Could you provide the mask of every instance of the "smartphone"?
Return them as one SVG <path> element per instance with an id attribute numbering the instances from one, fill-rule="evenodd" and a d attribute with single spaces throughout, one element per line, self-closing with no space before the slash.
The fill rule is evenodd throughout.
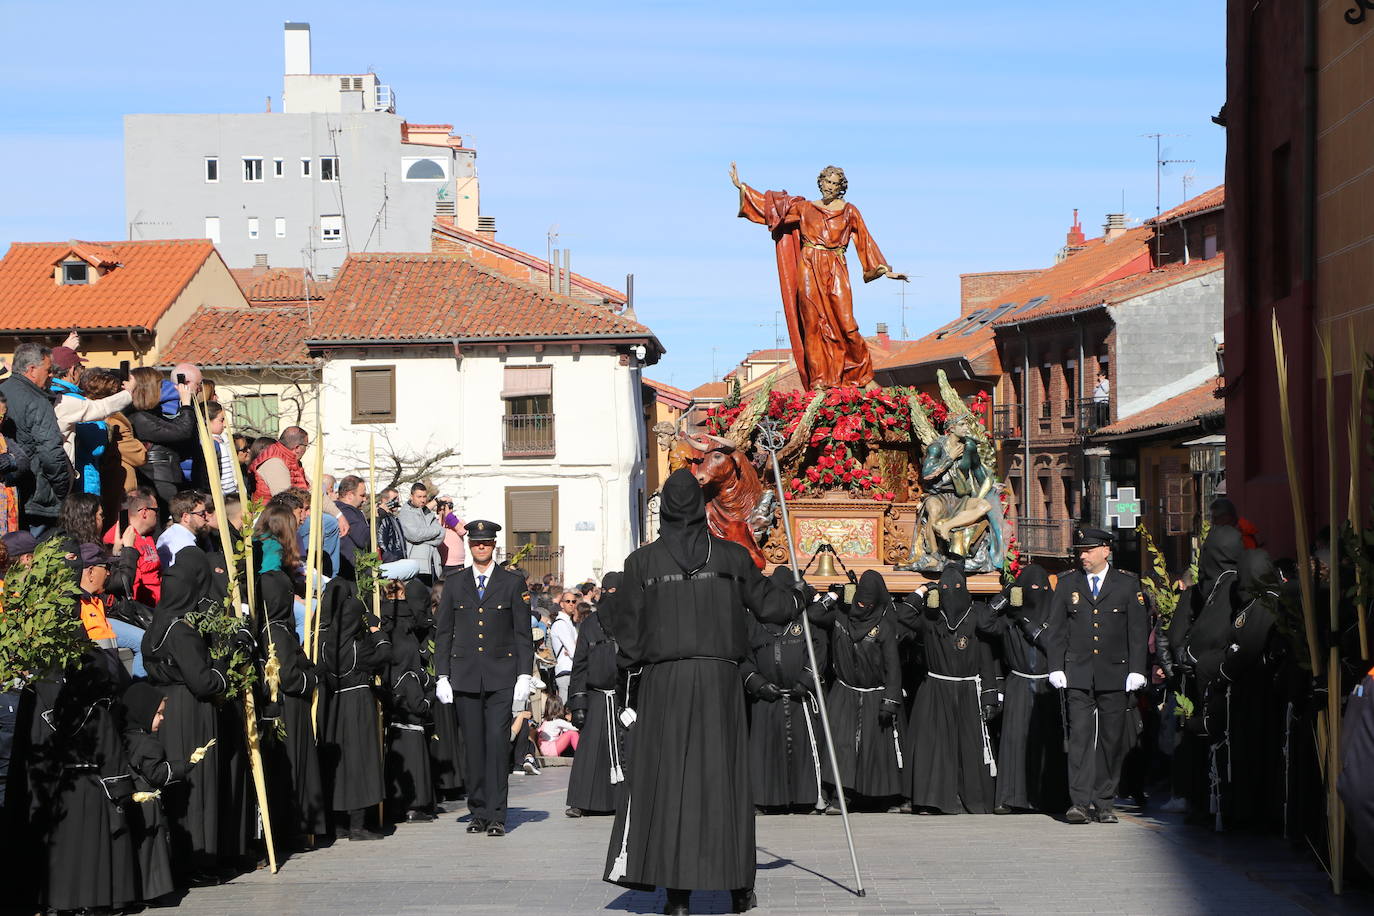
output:
<path id="1" fill-rule="evenodd" d="M 183 385 L 187 384 L 187 379 L 184 373 L 178 373 L 175 378 L 176 384 Z"/>

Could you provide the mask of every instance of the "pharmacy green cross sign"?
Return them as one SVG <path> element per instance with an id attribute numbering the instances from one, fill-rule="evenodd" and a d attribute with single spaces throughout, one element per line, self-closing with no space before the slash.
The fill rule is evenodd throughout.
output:
<path id="1" fill-rule="evenodd" d="M 1115 497 L 1108 497 L 1105 502 L 1104 518 L 1111 519 L 1117 528 L 1134 528 L 1141 514 L 1140 507 L 1140 502 L 1133 487 L 1122 487 L 1117 490 Z"/>

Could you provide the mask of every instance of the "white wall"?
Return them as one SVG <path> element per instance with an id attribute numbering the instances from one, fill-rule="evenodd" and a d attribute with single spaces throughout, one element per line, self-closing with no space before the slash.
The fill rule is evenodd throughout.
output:
<path id="1" fill-rule="evenodd" d="M 637 368 L 619 365 L 619 357 L 610 347 L 588 347 L 576 358 L 569 347 L 546 347 L 541 356 L 530 347 L 511 347 L 504 360 L 493 347 L 455 359 L 450 347 L 409 347 L 404 354 L 342 350 L 326 363 L 324 405 L 328 463 L 336 474 L 365 470 L 369 433 L 376 430 L 379 464 L 387 451 L 433 454 L 451 447 L 458 452 L 433 479 L 443 492 L 454 497 L 459 514 L 465 519 L 484 518 L 505 526 L 505 488 L 547 486 L 558 487 L 556 543 L 564 547 L 567 582 L 623 566 L 624 557 L 639 544 L 638 495 L 644 484 L 643 433 Z M 505 366 L 552 364 L 555 457 L 507 459 L 502 456 L 503 376 Z M 364 365 L 396 365 L 397 414 L 395 424 L 355 425 L 351 422 L 351 368 Z"/>

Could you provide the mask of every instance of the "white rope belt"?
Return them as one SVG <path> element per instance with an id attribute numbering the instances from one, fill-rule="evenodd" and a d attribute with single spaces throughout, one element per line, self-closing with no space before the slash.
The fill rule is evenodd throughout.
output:
<path id="1" fill-rule="evenodd" d="M 395 722 L 389 724 L 389 728 L 421 732 L 425 732 L 426 730 L 424 726 L 413 724 Z"/>
<path id="2" fill-rule="evenodd" d="M 1027 679 L 1038 680 L 1046 679 L 1050 676 L 1048 673 L 1042 674 L 1034 674 L 1022 672 L 1011 668 L 1011 674 Z"/>
<path id="3" fill-rule="evenodd" d="M 613 786 L 625 780 L 617 735 L 615 717 L 615 689 L 592 688 L 602 693 L 606 698 L 605 711 L 609 762 L 610 760 L 610 781 Z"/>
<path id="4" fill-rule="evenodd" d="M 869 687 L 859 687 L 852 685 L 837 677 L 835 680 L 843 686 L 851 690 L 864 693 L 881 691 L 886 689 L 885 686 Z"/>
<path id="5" fill-rule="evenodd" d="M 928 676 L 934 679 L 951 682 L 969 682 L 974 685 L 980 713 L 979 717 L 984 764 L 989 767 L 990 775 L 995 777 L 997 773 L 996 762 L 992 752 L 990 738 L 986 721 L 981 714 L 981 675 L 962 677 L 943 675 L 929 670 Z"/>

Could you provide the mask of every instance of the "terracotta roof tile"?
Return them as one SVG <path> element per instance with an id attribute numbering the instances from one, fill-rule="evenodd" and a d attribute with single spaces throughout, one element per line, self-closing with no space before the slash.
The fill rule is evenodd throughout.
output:
<path id="1" fill-rule="evenodd" d="M 318 281 L 308 277 L 303 271 L 296 269 L 272 268 L 242 268 L 230 270 L 250 303 L 270 304 L 304 302 L 308 285 L 311 301 L 324 299 L 333 287 L 333 281 Z"/>
<path id="2" fill-rule="evenodd" d="M 1202 193 L 1163 213 L 1159 217 L 1150 219 L 1146 224 L 1162 223 L 1223 206 L 1225 194 L 1223 184 Z"/>
<path id="3" fill-rule="evenodd" d="M 95 267 L 113 267 L 120 263 L 118 255 L 108 247 L 98 244 L 73 240 L 70 244 L 69 252 L 59 256 L 55 261 L 66 258 L 70 254 L 74 254 Z"/>
<path id="4" fill-rule="evenodd" d="M 1097 431 L 1097 435 L 1110 436 L 1160 427 L 1172 426 L 1193 420 L 1224 415 L 1225 406 L 1218 393 L 1218 380 L 1214 378 L 1195 388 L 1117 421 Z"/>
<path id="5" fill-rule="evenodd" d="M 153 328 L 209 257 L 218 257 L 211 241 L 204 239 L 91 243 L 77 242 L 13 243 L 0 263 L 0 311 L 6 331 L 44 331 L 113 328 Z M 53 265 L 73 252 L 85 260 L 114 258 L 117 265 L 92 283 L 64 285 L 54 281 Z"/>
<path id="6" fill-rule="evenodd" d="M 452 223 L 450 218 L 437 218 L 432 230 L 465 243 L 483 248 L 537 271 L 547 277 L 551 270 L 548 260 L 499 242 L 484 235 L 459 228 Z M 627 301 L 626 293 L 596 282 L 575 272 L 571 272 L 572 285 L 618 305 L 624 305 Z M 514 279 L 521 280 L 525 278 L 517 275 Z"/>
<path id="7" fill-rule="evenodd" d="M 690 395 L 695 400 L 723 400 L 727 393 L 727 386 L 725 382 L 712 381 L 702 384 L 691 390 Z"/>
<path id="8" fill-rule="evenodd" d="M 208 368 L 234 366 L 310 366 L 314 364 L 305 347 L 307 311 L 304 307 L 285 306 L 273 308 L 222 308 L 202 306 L 179 329 L 168 346 L 160 353 L 160 362 L 166 365 L 187 361 Z"/>
<path id="9" fill-rule="evenodd" d="M 607 308 L 557 294 L 539 286 L 515 280 L 463 258 L 442 254 L 350 254 L 336 277 L 334 289 L 315 314 L 315 328 L 309 340 L 323 342 L 531 337 L 557 338 L 608 335 L 643 335 L 661 348 L 648 328 Z"/>
<path id="10" fill-rule="evenodd" d="M 1224 253 L 1219 253 L 1216 257 L 1204 260 L 1195 260 L 1188 264 L 1172 264 L 1160 269 L 1136 274 L 1086 289 L 1074 295 L 1053 299 L 1039 306 L 995 322 L 995 326 L 1003 326 L 1081 311 L 1101 305 L 1115 305 L 1132 298 L 1223 269 L 1224 265 Z"/>

